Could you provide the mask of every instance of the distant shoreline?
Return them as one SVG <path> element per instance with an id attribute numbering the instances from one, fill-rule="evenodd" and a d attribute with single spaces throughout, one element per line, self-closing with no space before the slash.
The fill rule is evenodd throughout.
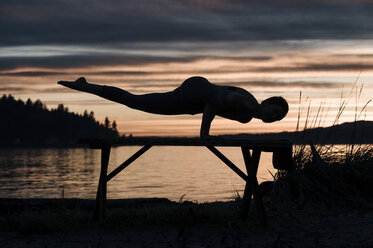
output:
<path id="1" fill-rule="evenodd" d="M 338 145 L 355 144 L 360 144 L 365 145 L 373 144 L 373 121 L 359 121 L 357 122 L 348 122 L 330 127 L 321 127 L 295 132 L 266 133 L 258 134 L 239 134 L 235 135 L 229 134 L 223 135 L 219 135 L 219 137 L 229 139 L 260 140 L 290 140 L 294 145 L 310 144 L 310 143 L 323 145 L 330 144 Z M 57 145 L 56 143 L 50 145 L 44 144 L 19 144 L 5 145 L 3 142 L 0 146 L 0 149 L 44 149 L 53 148 L 57 149 L 80 148 L 86 148 L 89 146 L 76 143 L 73 143 Z M 147 138 L 166 137 L 164 136 L 140 136 L 136 138 Z M 196 136 L 188 138 L 200 138 Z M 175 138 L 179 136 L 171 136 Z M 132 137 L 124 137 L 128 139 Z"/>
<path id="2" fill-rule="evenodd" d="M 359 121 L 355 122 L 346 122 L 341 124 L 328 127 L 320 127 L 308 129 L 302 131 L 286 132 L 274 133 L 252 134 L 225 135 L 222 137 L 237 139 L 254 139 L 269 140 L 273 139 L 282 140 L 288 140 L 295 144 L 299 145 L 304 144 L 318 144 L 322 145 L 331 144 L 337 145 L 356 144 L 373 144 L 373 121 Z"/>

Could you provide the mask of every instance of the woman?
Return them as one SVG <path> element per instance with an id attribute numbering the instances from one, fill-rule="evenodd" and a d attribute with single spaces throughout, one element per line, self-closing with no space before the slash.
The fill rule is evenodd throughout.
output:
<path id="1" fill-rule="evenodd" d="M 131 108 L 151 113 L 167 115 L 189 114 L 193 114 L 203 113 L 200 134 L 201 138 L 208 138 L 211 123 L 216 115 L 243 123 L 247 123 L 253 118 L 257 118 L 267 123 L 281 120 L 285 117 L 288 111 L 288 103 L 281 97 L 272 97 L 265 100 L 259 104 L 253 95 L 241 88 L 230 86 L 221 86 L 213 84 L 203 77 L 192 77 L 184 81 L 179 87 L 172 91 L 163 93 L 154 93 L 139 95 L 135 95 L 118 88 L 87 83 L 86 79 L 82 77 L 73 82 L 69 81 L 60 81 L 57 83 L 66 87 L 77 90 L 94 94 L 109 100 L 123 104 Z"/>

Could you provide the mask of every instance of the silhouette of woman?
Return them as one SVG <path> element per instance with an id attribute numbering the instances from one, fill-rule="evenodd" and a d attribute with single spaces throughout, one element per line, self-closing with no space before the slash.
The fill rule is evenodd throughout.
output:
<path id="1" fill-rule="evenodd" d="M 191 77 L 184 81 L 179 87 L 172 91 L 163 93 L 154 93 L 139 95 L 135 95 L 119 88 L 88 83 L 83 76 L 75 81 L 60 81 L 57 83 L 66 87 L 80 91 L 91 93 L 102 97 L 109 100 L 123 104 L 131 108 L 151 113 L 166 115 L 193 114 L 203 113 L 200 134 L 201 138 L 205 138 L 209 137 L 210 124 L 216 115 L 243 123 L 247 123 L 253 118 L 257 118 L 267 123 L 277 121 L 283 119 L 286 115 L 288 111 L 288 104 L 284 98 L 280 97 L 272 97 L 265 100 L 259 104 L 253 95 L 242 88 L 230 86 L 221 86 L 213 84 L 203 77 Z"/>

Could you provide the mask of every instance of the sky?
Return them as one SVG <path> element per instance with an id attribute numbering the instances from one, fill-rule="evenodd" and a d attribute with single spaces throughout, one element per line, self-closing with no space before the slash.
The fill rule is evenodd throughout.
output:
<path id="1" fill-rule="evenodd" d="M 249 90 L 260 102 L 269 96 L 280 95 L 286 98 L 291 107 L 285 120 L 271 124 L 264 124 L 258 120 L 245 124 L 218 118 L 212 124 L 211 134 L 274 132 L 295 130 L 300 119 L 300 126 L 308 125 L 325 126 L 335 123 L 339 107 L 347 105 L 338 122 L 352 121 L 358 119 L 373 120 L 373 109 L 371 104 L 366 105 L 372 97 L 373 79 L 373 1 L 263 0 L 259 1 L 187 0 L 174 1 L 170 0 L 137 1 L 121 0 L 94 1 L 82 0 L 0 0 L 0 93 L 13 95 L 22 99 L 40 99 L 52 108 L 62 103 L 74 112 L 93 111 L 98 120 L 102 120 L 107 116 L 118 123 L 118 129 L 122 134 L 195 136 L 199 134 L 201 115 L 162 116 L 144 113 L 85 93 L 75 92 L 55 84 L 60 80 L 74 80 L 83 75 L 89 82 L 119 87 L 136 94 L 173 90 L 189 77 L 197 75 L 206 77 L 212 83 L 237 86 Z"/>

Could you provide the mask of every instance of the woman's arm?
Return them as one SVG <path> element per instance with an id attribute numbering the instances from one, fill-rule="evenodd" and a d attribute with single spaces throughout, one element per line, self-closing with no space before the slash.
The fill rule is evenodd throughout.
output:
<path id="1" fill-rule="evenodd" d="M 206 103 L 204 107 L 200 132 L 200 135 L 201 139 L 204 139 L 209 137 L 209 132 L 211 124 L 216 114 L 216 113 L 213 107 L 210 103 Z"/>

